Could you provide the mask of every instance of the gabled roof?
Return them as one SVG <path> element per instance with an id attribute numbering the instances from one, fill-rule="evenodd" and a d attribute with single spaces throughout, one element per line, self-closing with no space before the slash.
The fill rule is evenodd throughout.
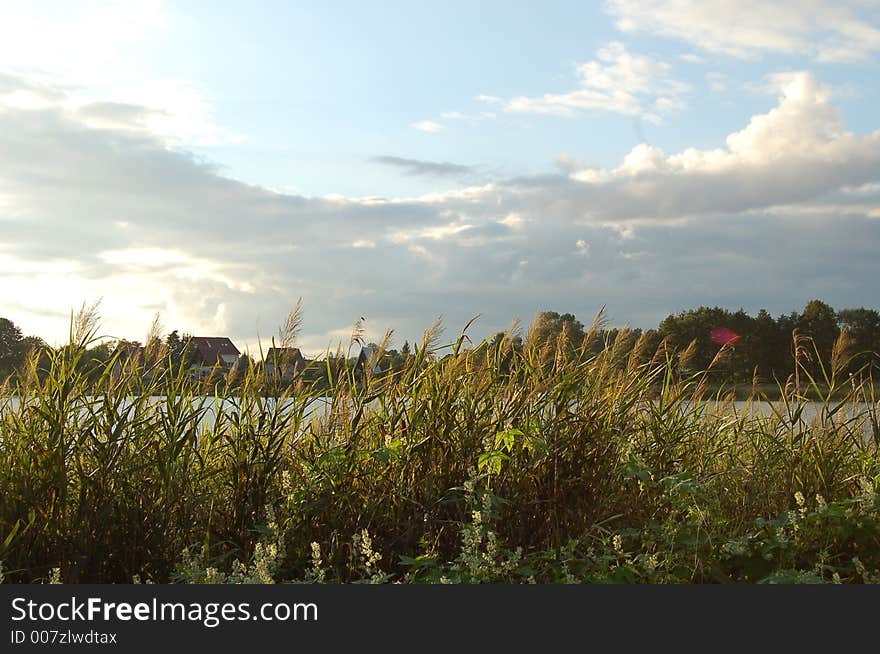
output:
<path id="1" fill-rule="evenodd" d="M 195 348 L 195 351 L 199 359 L 206 365 L 210 365 L 225 357 L 233 356 L 236 357 L 240 356 L 240 352 L 228 337 L 201 337 L 193 336 L 188 340 L 188 345 Z"/>
<path id="2" fill-rule="evenodd" d="M 363 345 L 355 363 L 354 370 L 355 372 L 362 371 L 367 366 L 370 359 L 376 351 L 376 348 L 365 346 Z M 381 372 L 381 369 L 377 361 L 372 361 L 372 367 L 373 373 L 377 374 Z"/>
<path id="3" fill-rule="evenodd" d="M 266 353 L 264 359 L 267 362 L 271 362 L 276 359 L 285 360 L 296 360 L 304 358 L 299 348 L 293 347 L 270 347 Z"/>

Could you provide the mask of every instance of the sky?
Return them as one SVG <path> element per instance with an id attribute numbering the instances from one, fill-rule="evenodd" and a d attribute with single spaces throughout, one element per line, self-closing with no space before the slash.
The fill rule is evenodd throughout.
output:
<path id="1" fill-rule="evenodd" d="M 99 301 L 102 335 L 143 341 L 157 314 L 164 331 L 226 337 L 252 351 L 275 336 L 299 298 L 304 310 L 300 344 L 308 354 L 346 344 L 359 317 L 371 341 L 394 329 L 393 346 L 413 340 L 441 317 L 450 342 L 475 315 L 470 337 L 480 339 L 545 310 L 574 313 L 586 324 L 603 308 L 608 325 L 653 328 L 668 314 L 704 305 L 780 315 L 819 297 L 836 307 L 880 307 L 880 67 L 880 0 L 610 0 L 606 2 L 252 2 L 64 2 L 0 0 L 0 315 L 55 345 L 67 340 L 72 310 Z"/>

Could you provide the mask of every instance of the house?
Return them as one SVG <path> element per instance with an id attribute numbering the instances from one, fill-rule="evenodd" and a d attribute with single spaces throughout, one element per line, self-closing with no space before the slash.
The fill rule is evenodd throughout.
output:
<path id="1" fill-rule="evenodd" d="M 190 353 L 192 364 L 190 368 L 190 374 L 196 378 L 202 379 L 209 375 L 218 368 L 229 370 L 236 364 L 241 355 L 239 351 L 228 337 L 203 337 L 191 336 L 187 342 L 187 347 Z"/>
<path id="2" fill-rule="evenodd" d="M 306 365 L 306 361 L 299 348 L 289 347 L 271 347 L 267 352 L 264 359 L 264 368 L 266 376 L 270 378 L 274 378 L 280 375 L 281 381 L 288 382 L 292 381 L 298 372 L 302 371 Z"/>
<path id="3" fill-rule="evenodd" d="M 354 366 L 354 373 L 356 378 L 360 378 L 366 368 L 372 371 L 373 376 L 381 373 L 381 369 L 378 364 L 377 357 L 378 352 L 376 347 L 367 346 L 362 347 Z"/>

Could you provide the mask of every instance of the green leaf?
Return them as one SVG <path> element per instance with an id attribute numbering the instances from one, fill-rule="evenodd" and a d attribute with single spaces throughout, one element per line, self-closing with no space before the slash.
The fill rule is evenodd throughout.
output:
<path id="1" fill-rule="evenodd" d="M 21 525 L 21 521 L 17 519 L 12 529 L 3 542 L 2 549 L 5 550 L 10 546 L 12 542 L 19 530 Z"/>
<path id="2" fill-rule="evenodd" d="M 503 463 L 511 458 L 508 455 L 500 451 L 496 450 L 481 454 L 478 458 L 478 470 L 488 469 L 493 474 L 499 474 Z"/>
<path id="3" fill-rule="evenodd" d="M 495 437 L 495 445 L 496 449 L 502 449 L 509 453 L 513 451 L 517 437 L 524 437 L 525 435 L 523 431 L 519 429 L 509 429 L 504 431 L 497 433 Z"/>

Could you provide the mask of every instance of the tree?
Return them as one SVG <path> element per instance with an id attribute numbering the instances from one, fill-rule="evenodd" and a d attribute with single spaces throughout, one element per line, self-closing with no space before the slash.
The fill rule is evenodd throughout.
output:
<path id="1" fill-rule="evenodd" d="M 166 336 L 165 343 L 170 359 L 171 365 L 173 369 L 178 369 L 183 362 L 186 345 L 185 341 L 179 336 L 177 330 L 174 330 Z"/>
<path id="2" fill-rule="evenodd" d="M 682 366 L 691 371 L 703 371 L 709 368 L 719 350 L 719 345 L 712 341 L 712 330 L 721 327 L 729 327 L 733 321 L 731 313 L 725 309 L 718 307 L 713 308 L 702 306 L 695 310 L 690 310 L 669 316 L 659 324 L 659 333 L 668 340 L 673 349 L 681 353 L 688 351 L 687 359 L 682 358 Z"/>
<path id="3" fill-rule="evenodd" d="M 236 361 L 232 368 L 233 374 L 233 378 L 240 379 L 256 366 L 255 362 L 249 354 L 241 354 Z"/>
<path id="4" fill-rule="evenodd" d="M 753 372 L 756 368 L 758 376 L 763 380 L 770 381 L 775 379 L 784 381 L 792 371 L 791 348 L 791 329 L 786 328 L 787 318 L 781 316 L 779 322 L 773 319 L 769 312 L 762 308 L 753 320 L 752 337 L 748 344 L 748 355 L 749 367 Z"/>
<path id="5" fill-rule="evenodd" d="M 534 346 L 554 345 L 563 333 L 569 347 L 575 348 L 580 347 L 585 336 L 584 325 L 571 313 L 560 314 L 554 311 L 544 311 L 537 314 L 530 327 L 527 339 L 528 344 Z"/>
<path id="6" fill-rule="evenodd" d="M 89 380 L 94 381 L 99 378 L 119 345 L 118 343 L 112 344 L 109 342 L 105 342 L 88 349 L 83 354 L 76 365 L 79 371 L 86 375 Z"/>
<path id="7" fill-rule="evenodd" d="M 17 369 L 21 367 L 29 353 L 33 350 L 41 350 L 47 347 L 46 343 L 39 337 L 31 336 L 24 336 L 19 328 L 11 321 L 5 318 L 0 318 L 0 379 L 7 376 Z"/>
<path id="8" fill-rule="evenodd" d="M 173 371 L 179 369 L 181 365 L 186 369 L 192 366 L 195 362 L 195 358 L 196 354 L 195 349 L 191 344 L 191 335 L 186 333 L 179 335 L 177 330 L 175 330 L 165 336 L 164 343 Z"/>
<path id="9" fill-rule="evenodd" d="M 832 351 L 835 342 L 840 334 L 837 312 L 829 305 L 816 299 L 808 302 L 798 319 L 797 325 L 800 335 L 809 336 L 812 340 L 821 362 L 825 369 L 829 370 Z M 819 368 L 814 361 L 813 369 L 814 373 L 818 373 Z"/>
<path id="10" fill-rule="evenodd" d="M 23 337 L 20 329 L 11 321 L 5 318 L 0 318 L 0 373 L 6 373 L 10 372 L 18 365 L 21 352 L 21 344 Z"/>
<path id="11" fill-rule="evenodd" d="M 838 314 L 839 323 L 845 328 L 851 340 L 851 346 L 850 351 L 853 357 L 850 367 L 850 372 L 854 372 L 868 366 L 875 370 L 880 368 L 880 314 L 877 310 L 862 308 L 842 309 Z"/>

